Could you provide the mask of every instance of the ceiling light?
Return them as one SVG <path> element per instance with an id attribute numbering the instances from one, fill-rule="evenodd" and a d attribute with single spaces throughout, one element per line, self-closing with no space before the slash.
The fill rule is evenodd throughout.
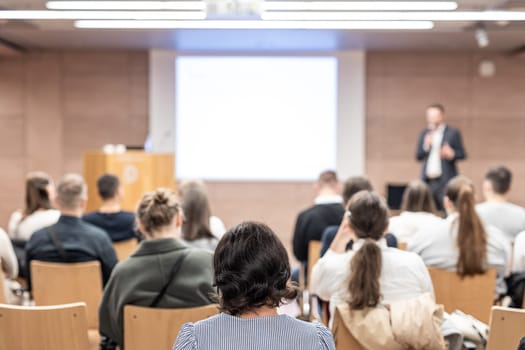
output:
<path id="1" fill-rule="evenodd" d="M 205 5 L 203 1 L 48 1 L 46 5 L 48 9 L 59 10 L 205 10 Z"/>
<path id="2" fill-rule="evenodd" d="M 92 19 L 104 19 L 152 20 L 202 20 L 206 18 L 205 11 L 78 11 L 28 10 L 6 10 L 0 12 L 0 19 L 33 20 L 69 20 Z"/>
<path id="3" fill-rule="evenodd" d="M 119 21 L 103 20 L 80 20 L 75 22 L 75 27 L 80 28 L 117 29 L 321 29 L 344 30 L 426 30 L 434 28 L 431 21 L 328 21 L 258 21 L 236 20 L 218 20 L 196 21 L 137 21 L 123 20 Z"/>
<path id="4" fill-rule="evenodd" d="M 361 20 L 378 21 L 382 20 L 399 21 L 409 21 L 413 20 L 424 21 L 516 21 L 525 21 L 525 11 L 483 11 L 427 12 L 330 12 L 308 12 L 302 11 L 300 12 L 264 12 L 260 17 L 265 20 L 278 20 L 282 21 L 291 20 L 329 20 L 346 21 Z"/>
<path id="5" fill-rule="evenodd" d="M 267 11 L 344 11 L 430 11 L 455 10 L 458 6 L 456 2 L 452 1 L 265 1 L 262 5 L 263 9 Z"/>
<path id="6" fill-rule="evenodd" d="M 261 4 L 264 10 L 279 10 L 283 11 L 292 10 L 355 11 L 387 11 L 391 10 L 426 11 L 455 10 L 458 6 L 455 1 L 265 1 Z M 47 1 L 47 9 L 66 10 L 203 10 L 205 7 L 205 1 Z"/>

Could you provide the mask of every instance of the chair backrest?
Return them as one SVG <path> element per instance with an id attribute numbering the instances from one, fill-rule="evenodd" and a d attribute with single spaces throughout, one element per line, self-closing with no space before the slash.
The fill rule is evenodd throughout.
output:
<path id="1" fill-rule="evenodd" d="M 181 328 L 185 323 L 198 321 L 217 314 L 218 310 L 217 305 L 209 305 L 200 307 L 183 309 L 168 309 L 152 308 L 127 305 L 124 308 L 124 344 L 126 350 L 161 349 L 171 349 Z"/>
<path id="2" fill-rule="evenodd" d="M 349 330 L 345 326 L 340 313 L 339 309 L 336 309 L 333 322 L 333 326 L 332 330 L 337 350 L 365 350 L 355 338 Z"/>
<path id="3" fill-rule="evenodd" d="M 82 303 L 71 304 L 40 307 L 29 307 L 6 305 L 4 304 L 0 305 L 0 349 L 26 350 L 45 349 L 89 350 L 87 321 L 86 316 L 86 305 Z"/>
<path id="4" fill-rule="evenodd" d="M 5 277 L 1 268 L 1 260 L 0 263 L 0 304 L 6 303 L 5 294 L 5 284 L 4 279 Z"/>
<path id="5" fill-rule="evenodd" d="M 457 309 L 476 318 L 485 323 L 489 322 L 491 308 L 494 301 L 494 294 L 496 279 L 496 273 L 495 269 L 489 269 L 485 274 L 461 278 L 456 272 L 441 269 L 429 268 L 430 275 L 432 280 L 437 304 L 443 304 L 446 311 L 450 313 Z"/>
<path id="6" fill-rule="evenodd" d="M 311 281 L 311 277 L 312 271 L 314 266 L 320 258 L 320 253 L 322 245 L 323 244 L 319 241 L 310 241 L 308 247 L 308 252 L 307 273 L 307 289 L 311 291 L 310 285 Z"/>
<path id="7" fill-rule="evenodd" d="M 113 247 L 117 256 L 118 260 L 118 261 L 122 261 L 126 259 L 133 254 L 136 249 L 138 245 L 138 243 L 136 239 L 131 239 L 117 242 L 113 242 Z"/>
<path id="8" fill-rule="evenodd" d="M 34 301 L 37 306 L 53 305 L 80 302 L 85 302 L 87 306 L 87 311 L 88 327 L 91 329 L 98 328 L 98 309 L 101 299 L 103 290 L 100 263 L 96 261 L 81 263 L 53 263 L 38 261 L 31 261 L 31 268 L 32 290 Z"/>
<path id="9" fill-rule="evenodd" d="M 513 309 L 496 306 L 492 308 L 490 323 L 490 329 L 487 350 L 512 349 L 512 350 L 517 349 L 521 338 L 525 336 L 525 310 L 521 309 Z"/>

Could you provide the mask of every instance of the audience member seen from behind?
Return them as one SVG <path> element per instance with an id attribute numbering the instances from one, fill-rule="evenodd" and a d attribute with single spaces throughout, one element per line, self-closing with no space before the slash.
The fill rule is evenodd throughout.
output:
<path id="1" fill-rule="evenodd" d="M 351 177 L 344 183 L 342 196 L 343 198 L 343 202 L 346 206 L 353 195 L 363 190 L 372 191 L 373 189 L 371 184 L 367 178 L 359 176 L 355 177 Z M 321 256 L 323 256 L 330 247 L 339 229 L 339 224 L 330 226 L 324 230 L 322 237 L 322 241 Z M 386 241 L 388 246 L 393 247 L 397 247 L 397 240 L 395 236 L 391 234 L 387 233 L 385 236 Z M 352 249 L 353 241 L 350 241 L 347 246 L 347 250 Z"/>
<path id="2" fill-rule="evenodd" d="M 374 302 L 368 306 L 374 306 L 381 302 L 387 304 L 391 302 L 413 298 L 417 297 L 425 293 L 433 293 L 432 283 L 427 268 L 420 257 L 416 254 L 388 247 L 383 236 L 388 226 L 388 209 L 384 200 L 376 192 L 362 191 L 352 196 L 348 204 L 347 211 L 339 230 L 329 250 L 316 264 L 312 272 L 312 280 L 313 292 L 323 300 L 329 301 L 332 318 L 336 306 L 344 303 L 348 300 L 354 300 L 353 304 L 357 303 L 355 300 L 366 299 Z M 347 251 L 346 246 L 350 240 L 355 240 L 353 250 Z M 359 290 L 359 284 L 364 288 Z"/>
<path id="3" fill-rule="evenodd" d="M 191 246 L 210 250 L 214 251 L 220 238 L 225 233 L 224 225 L 220 219 L 211 215 L 211 210 L 204 183 L 197 181 L 186 181 L 181 184 L 179 191 L 181 198 L 184 217 L 182 228 L 182 238 L 184 242 Z"/>
<path id="4" fill-rule="evenodd" d="M 101 207 L 96 211 L 84 215 L 83 220 L 104 230 L 109 236 L 113 242 L 115 242 L 138 238 L 135 228 L 135 217 L 134 213 L 121 210 L 121 203 L 123 196 L 123 190 L 118 177 L 112 174 L 104 174 L 97 179 L 97 187 L 99 195 L 102 201 Z"/>
<path id="5" fill-rule="evenodd" d="M 66 174 L 60 181 L 57 187 L 57 195 L 56 199 L 61 215 L 57 223 L 34 233 L 26 246 L 27 258 L 27 264 L 29 271 L 28 283 L 30 283 L 30 261 L 37 260 L 51 262 L 67 263 L 84 262 L 96 260 L 100 262 L 104 285 L 108 280 L 112 270 L 118 261 L 111 241 L 106 232 L 86 222 L 81 219 L 87 200 L 87 187 L 83 178 L 76 174 Z"/>
<path id="6" fill-rule="evenodd" d="M 433 195 L 426 183 L 420 180 L 414 180 L 408 185 L 403 194 L 401 209 L 401 215 L 390 218 L 389 232 L 395 235 L 400 242 L 408 242 L 417 232 L 441 223 L 442 219 L 435 215 L 436 212 Z"/>
<path id="7" fill-rule="evenodd" d="M 314 205 L 299 214 L 296 221 L 293 239 L 293 251 L 296 258 L 302 263 L 306 263 L 308 259 L 308 247 L 310 241 L 321 241 L 323 233 L 326 228 L 340 223 L 344 213 L 343 200 L 339 193 L 340 191 L 340 185 L 335 171 L 323 171 L 320 175 L 315 187 L 317 194 Z"/>
<path id="8" fill-rule="evenodd" d="M 496 227 L 504 233 L 509 240 L 513 241 L 520 232 L 525 231 L 525 209 L 508 201 L 508 195 L 511 189 L 512 175 L 511 171 L 507 168 L 503 166 L 498 166 L 489 169 L 485 176 L 483 184 L 483 194 L 486 202 L 481 203 L 476 206 L 476 210 L 483 222 L 487 225 L 491 225 Z"/>
<path id="9" fill-rule="evenodd" d="M 123 307 L 128 304 L 148 307 L 171 308 L 184 308 L 202 306 L 212 303 L 214 294 L 212 256 L 209 251 L 188 247 L 179 240 L 182 221 L 182 213 L 180 204 L 174 193 L 167 189 L 159 189 L 144 196 L 140 202 L 137 210 L 138 226 L 145 239 L 132 256 L 118 265 L 115 269 L 108 284 L 105 289 L 99 312 L 101 334 L 121 346 L 123 345 Z M 106 339 L 106 344 L 111 342 Z"/>
<path id="10" fill-rule="evenodd" d="M 297 292 L 290 282 L 290 270 L 289 259 L 285 248 L 270 228 L 263 224 L 247 222 L 234 227 L 223 236 L 215 252 L 214 261 L 215 284 L 218 290 L 220 308 L 223 313 L 197 323 L 184 325 L 180 332 L 173 350 L 227 350 L 231 349 L 274 350 L 300 349 L 305 350 L 335 349 L 332 335 L 325 327 L 317 323 L 307 323 L 285 315 L 278 315 L 276 309 L 284 300 L 295 299 Z"/>
<path id="11" fill-rule="evenodd" d="M 16 299 L 11 290 L 20 288 L 20 285 L 14 280 L 18 275 L 18 262 L 11 242 L 7 234 L 4 230 L 0 228 L 0 268 L 3 273 L 4 281 L 4 290 L 0 290 L 0 293 L 4 293 L 5 299 L 7 303 L 14 303 L 15 299 Z"/>
<path id="12" fill-rule="evenodd" d="M 53 209 L 53 202 L 55 195 L 55 189 L 53 181 L 46 173 L 40 172 L 32 172 L 27 175 L 25 186 L 25 206 L 23 210 L 15 211 L 11 216 L 8 226 L 8 233 L 12 239 L 25 241 L 29 240 L 32 234 L 38 230 L 56 223 L 60 215 L 58 210 Z"/>
<path id="13" fill-rule="evenodd" d="M 482 274 L 490 267 L 495 268 L 497 272 L 496 292 L 502 296 L 506 291 L 504 279 L 507 273 L 511 248 L 510 243 L 498 229 L 492 226 L 484 226 L 475 210 L 475 191 L 471 180 L 463 176 L 459 176 L 452 179 L 447 186 L 444 204 L 448 216 L 441 224 L 426 228 L 418 232 L 408 244 L 407 249 L 420 255 L 428 266 L 457 271 L 460 276 L 470 276 Z"/>

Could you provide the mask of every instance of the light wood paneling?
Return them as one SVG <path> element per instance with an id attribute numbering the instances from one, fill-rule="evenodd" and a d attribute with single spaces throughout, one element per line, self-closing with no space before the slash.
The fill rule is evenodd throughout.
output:
<path id="1" fill-rule="evenodd" d="M 511 199 L 525 205 L 525 182 L 521 180 L 525 174 L 525 81 L 525 61 L 496 53 L 470 53 L 405 51 L 401 52 L 368 52 L 367 59 L 366 171 L 375 186 L 382 190 L 387 182 L 405 182 L 420 176 L 421 165 L 414 160 L 414 156 L 418 134 L 425 126 L 424 112 L 427 105 L 434 102 L 443 103 L 447 110 L 447 123 L 461 129 L 469 160 L 459 163 L 460 172 L 473 179 L 479 192 L 485 171 L 491 165 L 504 164 L 511 168 L 515 175 Z M 483 59 L 490 59 L 496 64 L 496 73 L 494 77 L 486 78 L 479 77 L 478 66 Z"/>
<path id="2" fill-rule="evenodd" d="M 147 134 L 148 88 L 148 54 L 144 51 L 36 51 L 20 56 L 0 59 L 0 166 L 2 170 L 0 185 L 0 227 L 6 228 L 9 214 L 23 204 L 23 184 L 26 172 L 34 170 L 42 170 L 57 178 L 65 172 L 82 172 L 82 153 L 87 150 L 98 149 L 106 143 L 120 143 L 132 145 L 142 145 Z"/>

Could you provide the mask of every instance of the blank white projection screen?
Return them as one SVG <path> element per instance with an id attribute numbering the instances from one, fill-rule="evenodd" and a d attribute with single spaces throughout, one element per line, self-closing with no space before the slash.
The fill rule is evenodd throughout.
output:
<path id="1" fill-rule="evenodd" d="M 204 57 L 180 56 L 176 60 L 176 165 L 178 177 L 183 179 L 196 178 L 209 180 L 274 181 L 307 180 L 315 179 L 321 171 L 336 168 L 337 61 L 334 57 Z"/>

